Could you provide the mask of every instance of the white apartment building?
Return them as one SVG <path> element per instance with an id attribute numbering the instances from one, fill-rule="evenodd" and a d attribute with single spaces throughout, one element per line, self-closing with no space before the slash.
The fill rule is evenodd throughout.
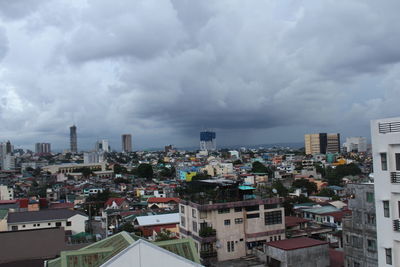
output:
<path id="1" fill-rule="evenodd" d="M 181 200 L 180 205 L 180 222 L 179 229 L 181 237 L 192 237 L 195 243 L 196 248 L 202 259 L 215 258 L 220 261 L 235 259 L 251 254 L 252 248 L 263 245 L 268 242 L 285 239 L 285 231 L 284 210 L 282 206 L 283 199 L 279 198 L 269 198 L 271 199 L 250 200 L 202 205 L 189 201 Z"/>
<path id="2" fill-rule="evenodd" d="M 380 267 L 389 266 L 400 266 L 400 172 L 400 117 L 371 121 L 371 132 L 374 176 L 377 237 L 378 263 Z"/>
<path id="3" fill-rule="evenodd" d="M 5 185 L 0 185 L 0 200 L 13 200 L 14 198 L 14 193 L 13 188 L 9 187 Z"/>

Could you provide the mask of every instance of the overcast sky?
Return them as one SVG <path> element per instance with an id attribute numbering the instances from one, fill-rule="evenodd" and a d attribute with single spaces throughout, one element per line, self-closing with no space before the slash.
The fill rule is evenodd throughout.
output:
<path id="1" fill-rule="evenodd" d="M 78 129 L 78 148 L 91 149 L 98 138 L 110 139 L 111 147 L 120 150 L 122 133 L 132 133 L 134 149 L 162 146 L 171 143 L 179 147 L 198 145 L 199 131 L 208 127 L 217 131 L 217 143 L 221 145 L 287 142 L 302 142 L 304 133 L 317 132 L 340 132 L 343 137 L 356 135 L 369 137 L 369 123 L 371 119 L 400 115 L 400 0 L 350 0 L 280 0 L 272 1 L 240 0 L 197 1 L 191 0 L 78 0 L 0 0 L 0 140 L 10 140 L 18 147 L 33 148 L 34 142 L 51 142 L 53 148 L 62 149 L 69 147 L 69 126 L 75 123 Z"/>

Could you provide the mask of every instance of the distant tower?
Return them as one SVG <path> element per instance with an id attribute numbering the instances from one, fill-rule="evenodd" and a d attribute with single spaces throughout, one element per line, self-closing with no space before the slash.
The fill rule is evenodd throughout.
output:
<path id="1" fill-rule="evenodd" d="M 131 134 L 123 134 L 122 137 L 122 152 L 123 152 L 127 153 L 132 151 L 132 139 Z"/>
<path id="2" fill-rule="evenodd" d="M 70 127 L 70 149 L 72 153 L 76 153 L 78 152 L 77 145 L 77 127 L 74 125 Z"/>
<path id="3" fill-rule="evenodd" d="M 216 149 L 216 133 L 211 131 L 202 131 L 204 132 L 200 132 L 200 150 L 205 151 L 215 151 Z"/>

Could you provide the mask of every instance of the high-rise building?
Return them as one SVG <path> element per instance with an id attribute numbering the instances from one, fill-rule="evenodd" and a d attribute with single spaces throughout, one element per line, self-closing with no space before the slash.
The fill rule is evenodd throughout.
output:
<path id="1" fill-rule="evenodd" d="M 207 131 L 202 131 L 204 132 L 200 132 L 200 150 L 205 151 L 215 151 L 216 149 L 216 134 L 215 132 Z"/>
<path id="2" fill-rule="evenodd" d="M 108 140 L 104 139 L 100 141 L 97 141 L 95 147 L 95 151 L 102 152 L 109 152 L 110 150 L 110 148 Z"/>
<path id="3" fill-rule="evenodd" d="M 339 153 L 340 151 L 340 134 L 338 133 L 326 134 L 328 133 L 319 133 L 317 134 L 306 134 L 305 137 L 305 153 L 308 155 L 318 154 L 335 153 Z"/>
<path id="4" fill-rule="evenodd" d="M 346 185 L 346 192 L 350 197 L 348 201 L 348 208 L 352 211 L 351 215 L 346 216 L 342 218 L 343 226 L 343 248 L 345 259 L 345 266 L 359 266 L 378 267 L 377 244 L 376 219 L 374 192 L 374 184 L 370 182 L 367 183 L 351 183 Z"/>
<path id="5" fill-rule="evenodd" d="M 38 154 L 47 154 L 51 153 L 51 144 L 49 143 L 36 143 L 35 146 L 35 153 Z"/>
<path id="6" fill-rule="evenodd" d="M 377 232 L 377 236 L 378 266 L 400 266 L 400 172 L 400 117 L 371 121 L 371 134 L 374 178 L 375 199 Z"/>
<path id="7" fill-rule="evenodd" d="M 131 134 L 123 134 L 122 137 L 122 152 L 123 152 L 127 153 L 132 152 L 132 138 Z"/>
<path id="8" fill-rule="evenodd" d="M 347 139 L 346 137 L 346 141 L 343 145 L 343 146 L 347 153 L 348 152 L 366 152 L 367 150 L 367 138 L 363 137 L 348 137 Z"/>
<path id="9" fill-rule="evenodd" d="M 76 153 L 78 152 L 77 143 L 77 127 L 74 125 L 70 127 L 70 149 L 72 153 Z"/>

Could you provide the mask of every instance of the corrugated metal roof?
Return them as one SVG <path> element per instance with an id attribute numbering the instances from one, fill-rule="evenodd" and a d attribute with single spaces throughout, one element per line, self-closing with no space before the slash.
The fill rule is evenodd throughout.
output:
<path id="1" fill-rule="evenodd" d="M 81 212 L 67 209 L 50 209 L 48 210 L 34 211 L 18 212 L 14 212 L 9 214 L 8 219 L 8 223 L 34 222 L 43 221 L 62 219 L 67 219 L 73 216 L 78 214 L 87 217 L 87 215 Z"/>
<path id="2" fill-rule="evenodd" d="M 179 223 L 180 219 L 179 213 L 172 213 L 168 214 L 157 215 L 145 216 L 139 216 L 135 219 L 138 223 L 138 225 L 143 226 L 157 225 Z"/>

